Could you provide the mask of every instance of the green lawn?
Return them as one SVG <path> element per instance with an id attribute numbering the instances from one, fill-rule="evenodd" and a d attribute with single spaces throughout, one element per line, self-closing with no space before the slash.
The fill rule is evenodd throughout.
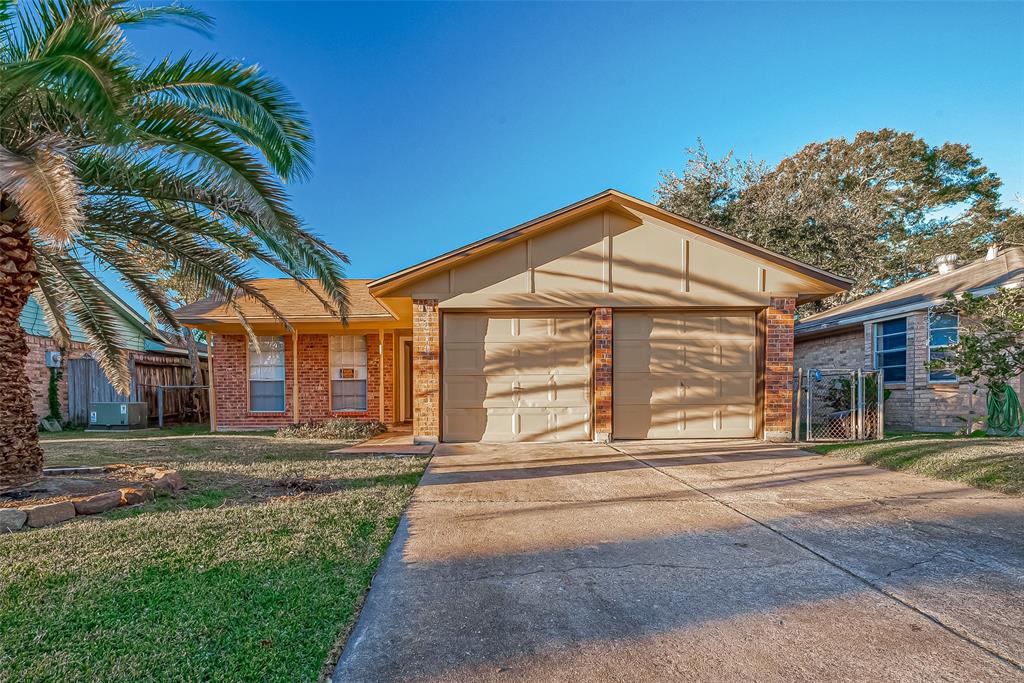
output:
<path id="1" fill-rule="evenodd" d="M 159 464 L 178 468 L 189 488 L 176 497 L 163 497 L 148 505 L 75 520 L 55 527 L 0 535 L 0 681 L 128 680 L 233 681 L 314 681 L 332 650 L 352 624 L 359 605 L 402 512 L 424 468 L 426 458 L 345 458 L 325 455 L 336 443 L 297 442 L 259 435 L 158 439 L 119 435 L 106 439 L 73 433 L 45 440 L 46 465 L 94 464 L 116 462 Z"/>
<path id="2" fill-rule="evenodd" d="M 913 472 L 1015 495 L 1024 495 L 1024 438 L 967 438 L 941 434 L 903 434 L 881 441 L 816 445 L 807 449 L 818 453 L 838 456 L 893 470 Z"/>

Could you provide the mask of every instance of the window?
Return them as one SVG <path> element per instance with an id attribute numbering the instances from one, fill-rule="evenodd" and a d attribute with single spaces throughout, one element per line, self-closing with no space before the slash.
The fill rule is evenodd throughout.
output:
<path id="1" fill-rule="evenodd" d="M 283 412 L 285 408 L 285 376 L 284 337 L 266 336 L 259 336 L 255 345 L 250 341 L 249 350 L 249 375 L 250 389 L 249 394 L 250 412 Z"/>
<path id="2" fill-rule="evenodd" d="M 331 410 L 336 411 L 365 411 L 367 407 L 367 357 L 365 336 L 331 336 L 330 342 Z"/>
<path id="3" fill-rule="evenodd" d="M 875 337 L 874 341 L 875 359 L 875 368 L 884 370 L 884 382 L 889 383 L 902 383 L 906 381 L 907 356 L 907 321 L 905 317 L 875 324 Z"/>
<path id="4" fill-rule="evenodd" d="M 949 345 L 954 344 L 958 341 L 958 316 L 954 314 L 931 314 L 929 318 L 929 361 L 945 358 L 946 349 Z M 956 374 L 949 370 L 943 369 L 932 369 L 929 374 L 929 381 L 934 383 L 953 382 L 959 381 Z"/>

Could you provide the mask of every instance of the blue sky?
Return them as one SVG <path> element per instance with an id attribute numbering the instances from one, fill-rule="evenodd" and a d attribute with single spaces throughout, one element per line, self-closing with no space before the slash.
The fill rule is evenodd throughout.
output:
<path id="1" fill-rule="evenodd" d="M 612 186 L 649 200 L 661 169 L 682 167 L 686 150 L 700 136 L 715 156 L 730 150 L 775 162 L 811 141 L 885 127 L 913 131 L 934 145 L 949 140 L 967 143 L 1004 179 L 1004 202 L 1024 190 L 1024 4 L 887 3 L 387 4 L 221 2 L 196 4 L 218 20 L 213 39 L 165 28 L 133 32 L 132 39 L 145 58 L 188 49 L 258 62 L 287 85 L 311 115 L 316 138 L 314 178 L 292 188 L 296 209 L 309 225 L 351 256 L 350 277 L 378 277 Z"/>

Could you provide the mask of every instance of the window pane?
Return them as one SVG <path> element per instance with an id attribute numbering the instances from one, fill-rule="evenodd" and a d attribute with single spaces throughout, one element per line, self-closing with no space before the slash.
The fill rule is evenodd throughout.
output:
<path id="1" fill-rule="evenodd" d="M 929 377 L 930 381 L 953 381 L 957 380 L 956 374 L 947 369 L 937 369 L 930 371 Z M 930 360 L 941 360 L 946 358 L 946 351 L 939 349 L 938 350 L 932 349 L 929 354 Z"/>
<path id="2" fill-rule="evenodd" d="M 944 314 L 932 316 L 929 321 L 930 331 L 930 346 L 945 346 L 956 342 L 958 338 L 958 319 L 957 315 Z"/>
<path id="3" fill-rule="evenodd" d="M 332 381 L 331 394 L 332 410 L 359 411 L 366 411 L 366 391 L 367 369 L 366 341 L 364 336 L 356 335 L 330 337 L 330 376 Z"/>
<path id="4" fill-rule="evenodd" d="M 250 410 L 254 412 L 282 412 L 285 408 L 285 381 L 254 381 L 250 381 Z"/>
<path id="5" fill-rule="evenodd" d="M 906 366 L 894 366 L 896 367 L 884 368 L 884 383 L 901 383 L 906 381 Z"/>
<path id="6" fill-rule="evenodd" d="M 907 323 L 906 318 L 898 318 L 900 319 L 891 320 L 881 323 L 882 333 L 886 335 L 901 332 L 905 332 L 907 328 Z"/>
<path id="7" fill-rule="evenodd" d="M 284 337 L 270 337 L 262 336 L 257 338 L 257 345 L 249 344 L 249 364 L 250 380 L 268 381 L 273 380 L 283 381 L 285 376 L 284 345 Z"/>
<path id="8" fill-rule="evenodd" d="M 906 318 L 901 318 L 876 324 L 875 333 L 875 367 L 885 370 L 885 382 L 906 382 L 906 360 L 907 356 L 906 347 Z"/>
<path id="9" fill-rule="evenodd" d="M 364 411 L 368 408 L 366 404 L 367 384 L 365 380 L 334 380 L 331 384 L 332 392 L 331 409 L 337 411 Z"/>
<path id="10" fill-rule="evenodd" d="M 905 367 L 906 365 L 906 350 L 902 351 L 898 351 L 888 352 L 880 354 L 879 363 L 880 367 L 889 368 L 900 366 Z"/>

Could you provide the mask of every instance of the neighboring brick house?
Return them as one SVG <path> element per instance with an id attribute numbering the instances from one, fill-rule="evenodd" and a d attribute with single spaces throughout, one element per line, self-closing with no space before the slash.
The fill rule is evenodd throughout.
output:
<path id="1" fill-rule="evenodd" d="M 802 319 L 796 325 L 796 366 L 803 369 L 826 368 L 872 369 L 883 368 L 886 386 L 892 393 L 885 405 L 885 422 L 889 428 L 918 431 L 955 431 L 965 427 L 969 420 L 981 421 L 986 415 L 986 395 L 984 390 L 959 380 L 951 372 L 927 369 L 926 363 L 942 354 L 944 346 L 957 340 L 957 318 L 938 314 L 934 309 L 943 304 L 947 293 L 971 292 L 977 295 L 991 294 L 999 288 L 1024 285 L 1024 247 L 999 250 L 993 247 L 985 257 L 959 267 L 953 258 L 943 264 L 940 272 Z M 1013 385 L 1020 395 L 1024 389 L 1024 377 L 1018 377 Z"/>
<path id="2" fill-rule="evenodd" d="M 78 407 L 77 414 L 69 414 L 69 374 L 67 370 L 69 362 L 91 357 L 90 348 L 85 335 L 72 316 L 67 319 L 71 340 L 63 349 L 52 336 L 42 309 L 33 295 L 28 301 L 20 316 L 20 324 L 25 331 L 28 350 L 26 361 L 26 372 L 32 392 L 34 412 L 39 420 L 49 414 L 49 388 L 51 375 L 55 368 L 48 364 L 47 357 L 50 352 L 60 352 L 60 363 L 57 367 L 63 370 L 58 390 L 63 419 L 78 423 L 86 420 L 86 405 Z M 146 362 L 166 364 L 168 358 L 185 358 L 185 350 L 173 343 L 169 337 L 158 330 L 154 330 L 146 319 L 97 280 L 101 290 L 105 293 L 117 320 L 116 332 L 130 358 L 142 363 Z"/>
<path id="3" fill-rule="evenodd" d="M 500 233 L 377 280 L 347 280 L 350 305 L 346 324 L 330 316 L 316 297 L 317 283 L 268 278 L 254 283 L 289 322 L 283 323 L 251 298 L 236 300 L 255 337 L 246 334 L 235 310 L 217 297 L 181 309 L 182 322 L 206 330 L 211 337 L 212 409 L 214 429 L 257 429 L 342 416 L 393 423 L 411 421 L 416 441 L 570 441 L 720 437 L 789 439 L 792 419 L 793 329 L 795 306 L 846 290 L 850 282 L 611 189 Z"/>

